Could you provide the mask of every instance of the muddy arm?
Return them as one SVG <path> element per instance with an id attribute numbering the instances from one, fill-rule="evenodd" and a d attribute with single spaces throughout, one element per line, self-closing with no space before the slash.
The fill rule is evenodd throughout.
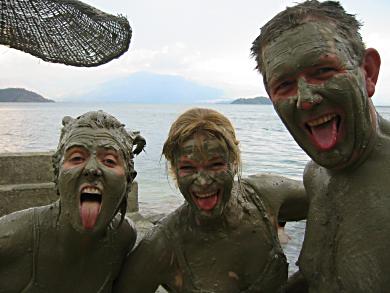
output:
<path id="1" fill-rule="evenodd" d="M 125 261 L 120 274 L 114 284 L 113 293 L 124 293 L 128 292 L 135 293 L 144 293 L 155 292 L 159 285 L 163 283 L 167 280 L 170 273 L 170 264 L 172 253 L 170 247 L 166 242 L 165 238 L 161 230 L 156 226 L 139 244 L 128 256 Z"/>
<path id="2" fill-rule="evenodd" d="M 256 174 L 248 177 L 247 180 L 255 189 L 260 194 L 265 198 L 271 207 L 274 215 L 278 215 L 278 219 L 281 221 L 298 221 L 306 218 L 309 204 L 309 200 L 307 196 L 302 182 L 277 175 L 271 174 Z"/>
<path id="3" fill-rule="evenodd" d="M 30 213 L 25 213 L 23 214 L 19 212 L 4 216 L 0 218 L 0 276 L 1 292 L 19 292 L 23 290 L 31 280 L 33 260 L 33 235 L 32 218 Z"/>

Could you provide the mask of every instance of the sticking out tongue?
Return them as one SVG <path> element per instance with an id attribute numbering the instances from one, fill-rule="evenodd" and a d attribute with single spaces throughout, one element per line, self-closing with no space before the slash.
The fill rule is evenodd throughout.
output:
<path id="1" fill-rule="evenodd" d="M 97 201 L 84 201 L 82 202 L 81 203 L 80 210 L 80 214 L 83 226 L 86 229 L 93 229 L 97 220 L 98 214 L 99 216 L 100 208 L 101 204 Z"/>
<path id="2" fill-rule="evenodd" d="M 215 195 L 204 198 L 196 197 L 195 198 L 197 205 L 200 209 L 208 211 L 213 209 L 216 205 L 218 201 L 218 196 L 216 193 Z"/>
<path id="3" fill-rule="evenodd" d="M 329 121 L 320 125 L 316 126 L 310 127 L 313 138 L 317 145 L 323 150 L 328 150 L 332 148 L 333 148 L 336 143 L 338 130 L 337 124 L 337 120 L 338 119 L 334 118 Z"/>

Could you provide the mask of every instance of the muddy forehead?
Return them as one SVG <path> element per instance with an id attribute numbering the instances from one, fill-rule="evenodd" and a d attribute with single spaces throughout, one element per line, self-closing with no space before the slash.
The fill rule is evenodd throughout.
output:
<path id="1" fill-rule="evenodd" d="M 275 79 L 280 79 L 287 75 L 294 75 L 302 69 L 318 65 L 324 55 L 334 56 L 336 55 L 345 66 L 353 64 L 352 58 L 348 52 L 349 43 L 335 32 L 335 26 L 329 23 L 318 21 L 316 22 L 309 22 L 301 25 L 293 29 L 288 30 L 274 40 L 269 42 L 264 48 L 262 56 L 265 63 L 265 71 L 267 74 L 267 81 L 270 85 Z"/>
<path id="2" fill-rule="evenodd" d="M 79 128 L 72 130 L 72 131 L 67 139 L 65 143 L 65 150 L 66 150 L 74 146 L 80 146 L 88 148 L 107 148 L 112 149 L 118 151 L 122 151 L 121 145 L 118 141 L 118 135 L 113 131 L 105 129 L 80 128 Z"/>
<path id="3" fill-rule="evenodd" d="M 183 143 L 179 149 L 178 153 L 179 157 L 184 156 L 191 158 L 198 158 L 206 156 L 209 158 L 218 156 L 227 159 L 228 153 L 226 145 L 215 137 L 203 136 L 198 136 L 188 140 Z"/>

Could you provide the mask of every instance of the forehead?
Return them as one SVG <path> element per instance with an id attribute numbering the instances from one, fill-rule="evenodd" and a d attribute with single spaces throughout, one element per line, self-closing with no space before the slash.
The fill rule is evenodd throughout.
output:
<path id="1" fill-rule="evenodd" d="M 121 151 L 121 147 L 115 134 L 111 131 L 107 129 L 101 128 L 96 129 L 84 127 L 80 128 L 77 128 L 71 131 L 65 143 L 65 151 L 74 146 L 81 146 L 89 149 L 102 148 L 106 148 L 113 149 L 117 151 Z"/>
<path id="2" fill-rule="evenodd" d="M 197 154 L 206 154 L 210 156 L 224 156 L 228 153 L 227 149 L 223 143 L 215 137 L 209 136 L 199 135 L 201 136 L 195 136 L 187 140 L 180 146 L 179 151 L 179 156 L 191 156 Z"/>
<path id="3" fill-rule="evenodd" d="M 347 64 L 352 62 L 349 52 L 349 42 L 336 33 L 336 27 L 332 23 L 321 21 L 311 21 L 284 32 L 275 39 L 271 41 L 263 48 L 262 57 L 264 63 L 265 71 L 267 75 L 267 82 L 284 74 L 293 74 L 305 68 L 318 65 L 324 57 L 334 56 L 342 62 Z"/>

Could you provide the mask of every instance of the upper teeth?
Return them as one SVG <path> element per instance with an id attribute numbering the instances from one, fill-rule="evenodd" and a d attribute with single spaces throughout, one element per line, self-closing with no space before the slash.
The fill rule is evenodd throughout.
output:
<path id="1" fill-rule="evenodd" d="M 215 192 L 203 193 L 195 193 L 195 196 L 202 198 L 205 198 L 216 195 L 218 193 L 214 191 Z"/>
<path id="2" fill-rule="evenodd" d="M 98 194 L 101 194 L 100 190 L 98 188 L 92 187 L 86 187 L 82 189 L 82 193 Z"/>
<path id="3" fill-rule="evenodd" d="M 336 114 L 330 114 L 321 117 L 315 120 L 309 121 L 307 124 L 311 127 L 317 126 L 321 124 L 325 123 L 331 120 L 336 117 Z"/>

